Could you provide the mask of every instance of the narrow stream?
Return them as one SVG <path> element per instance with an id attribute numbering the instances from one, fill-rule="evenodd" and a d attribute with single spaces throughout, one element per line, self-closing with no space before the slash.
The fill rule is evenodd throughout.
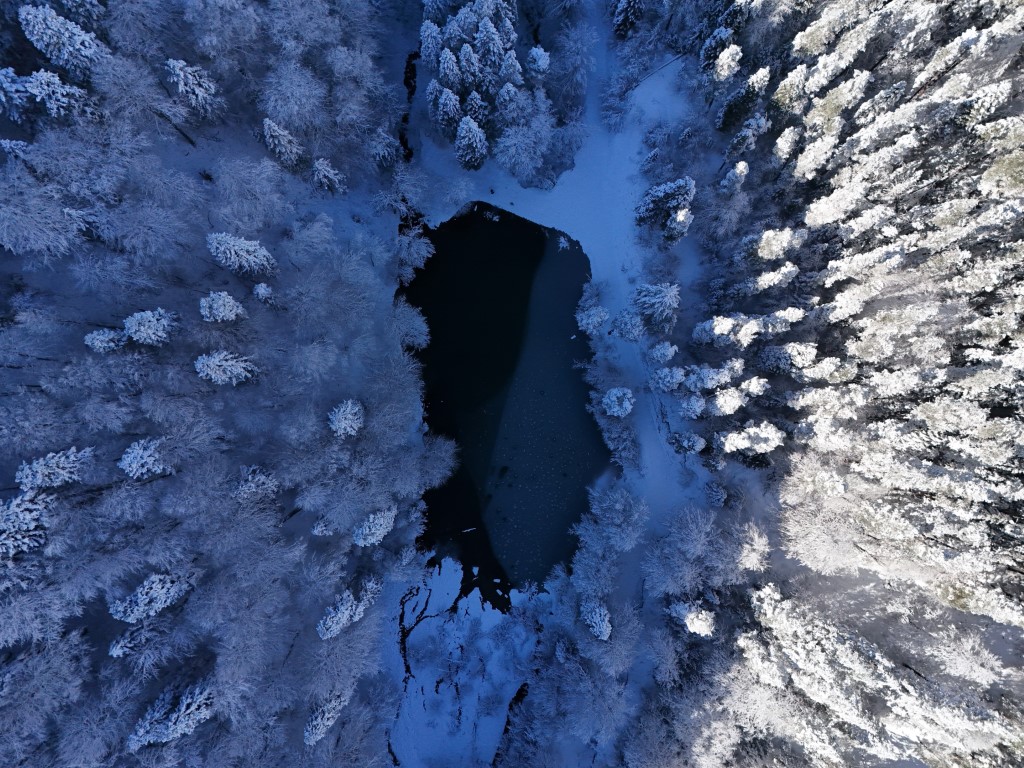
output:
<path id="1" fill-rule="evenodd" d="M 590 357 L 585 337 L 576 330 L 574 310 L 589 272 L 589 262 L 577 243 L 558 233 L 484 203 L 473 203 L 461 214 L 429 233 L 437 252 L 407 289 L 407 298 L 424 312 L 431 330 L 431 343 L 422 354 L 428 422 L 433 431 L 455 438 L 460 448 L 460 466 L 448 484 L 425 495 L 429 513 L 423 544 L 457 555 L 464 567 L 464 593 L 478 586 L 484 598 L 499 608 L 507 608 L 509 587 L 541 582 L 555 564 L 570 559 L 574 541 L 567 531 L 587 507 L 586 488 L 608 465 L 609 458 L 594 421 L 585 408 L 589 391 L 574 363 Z"/>

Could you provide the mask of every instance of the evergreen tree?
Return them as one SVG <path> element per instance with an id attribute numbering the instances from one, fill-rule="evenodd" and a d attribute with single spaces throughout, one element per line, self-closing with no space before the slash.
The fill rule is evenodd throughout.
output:
<path id="1" fill-rule="evenodd" d="M 440 52 L 438 67 L 438 81 L 447 89 L 455 93 L 460 92 L 463 82 L 458 62 L 454 54 L 447 47 Z"/>
<path id="2" fill-rule="evenodd" d="M 264 141 L 273 154 L 286 166 L 294 166 L 304 153 L 302 146 L 289 132 L 279 126 L 267 117 L 263 121 L 263 133 Z"/>
<path id="3" fill-rule="evenodd" d="M 328 416 L 329 425 L 333 433 L 340 438 L 352 437 L 358 434 L 363 427 L 365 415 L 363 405 L 356 400 L 350 399 L 344 401 L 331 410 Z"/>
<path id="4" fill-rule="evenodd" d="M 75 446 L 66 450 L 48 454 L 31 462 L 22 462 L 16 473 L 15 480 L 26 494 L 44 488 L 54 488 L 80 481 L 82 472 L 92 462 L 94 449 L 90 447 L 79 451 Z"/>
<path id="5" fill-rule="evenodd" d="M 200 314 L 205 322 L 228 322 L 247 316 L 244 307 L 226 292 L 211 292 L 200 300 Z"/>
<path id="6" fill-rule="evenodd" d="M 277 267 L 276 262 L 267 250 L 257 241 L 252 241 L 232 236 L 226 233 L 214 233 L 207 236 L 207 245 L 211 253 L 220 264 L 237 273 L 267 274 L 275 272 Z"/>
<path id="7" fill-rule="evenodd" d="M 185 98 L 192 109 L 203 118 L 209 118 L 223 105 L 223 101 L 217 94 L 217 86 L 210 76 L 201 68 L 197 66 L 189 66 L 183 60 L 169 59 L 165 63 L 165 67 L 170 74 L 178 93 Z"/>
<path id="8" fill-rule="evenodd" d="M 258 373 L 258 369 L 249 359 L 221 350 L 202 355 L 195 360 L 194 367 L 199 377 L 219 385 L 229 384 L 233 386 L 249 380 Z"/>
<path id="9" fill-rule="evenodd" d="M 612 22 L 615 33 L 622 38 L 627 37 L 643 16 L 645 0 L 617 0 L 612 7 Z"/>
<path id="10" fill-rule="evenodd" d="M 109 55 L 110 50 L 91 33 L 87 32 L 73 22 L 60 16 L 51 8 L 44 6 L 23 5 L 18 12 L 18 17 L 25 35 L 50 61 L 74 74 L 86 75 L 104 58 Z"/>
<path id="11" fill-rule="evenodd" d="M 462 110 L 457 96 L 447 88 L 442 88 L 438 97 L 436 111 L 436 120 L 439 130 L 447 137 L 454 137 L 462 117 Z"/>
<path id="12" fill-rule="evenodd" d="M 155 310 L 140 311 L 124 319 L 124 331 L 128 338 L 138 343 L 150 346 L 161 346 L 169 341 L 171 331 L 175 329 L 176 323 L 173 314 L 159 307 Z"/>
<path id="13" fill-rule="evenodd" d="M 470 170 L 475 170 L 481 167 L 488 154 L 488 148 L 486 136 L 475 120 L 471 117 L 467 116 L 460 121 L 456 137 L 455 146 L 456 157 L 463 167 Z"/>
<path id="14" fill-rule="evenodd" d="M 203 680 L 177 693 L 173 688 L 166 689 L 146 712 L 129 737 L 126 744 L 127 749 L 133 753 L 148 745 L 168 743 L 193 732 L 199 725 L 213 717 L 214 713 L 215 699 L 211 683 Z"/>
<path id="15" fill-rule="evenodd" d="M 137 480 L 143 479 L 172 470 L 166 465 L 160 449 L 164 441 L 164 438 L 148 439 L 134 441 L 125 451 L 118 463 L 118 467 L 124 471 L 130 478 Z"/>

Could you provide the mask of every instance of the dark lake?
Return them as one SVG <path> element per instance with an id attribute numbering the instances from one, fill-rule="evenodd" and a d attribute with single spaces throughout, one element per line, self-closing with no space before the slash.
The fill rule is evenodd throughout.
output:
<path id="1" fill-rule="evenodd" d="M 406 290 L 407 299 L 424 312 L 431 332 L 431 343 L 422 353 L 428 424 L 432 431 L 454 438 L 460 447 L 458 470 L 444 486 L 427 493 L 427 527 L 422 543 L 458 557 L 464 568 L 464 593 L 478 586 L 485 599 L 500 608 L 507 607 L 509 587 L 542 582 L 554 564 L 570 559 L 575 541 L 567 531 L 587 508 L 586 489 L 608 465 L 609 456 L 586 405 L 589 390 L 575 364 L 590 357 L 585 335 L 578 331 L 573 314 L 589 272 L 589 261 L 576 241 L 505 211 L 478 201 L 429 233 L 437 252 Z"/>

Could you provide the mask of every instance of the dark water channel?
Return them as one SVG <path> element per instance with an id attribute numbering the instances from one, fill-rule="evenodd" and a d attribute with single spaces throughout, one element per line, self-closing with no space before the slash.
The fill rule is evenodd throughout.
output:
<path id="1" fill-rule="evenodd" d="M 432 431 L 454 438 L 460 447 L 459 468 L 446 485 L 427 493 L 427 527 L 423 543 L 456 555 L 464 565 L 464 593 L 478 586 L 485 599 L 501 609 L 507 607 L 509 586 L 542 581 L 555 564 L 570 559 L 575 542 L 567 531 L 586 508 L 586 489 L 608 465 L 609 456 L 591 416 L 585 410 L 589 390 L 573 363 L 590 357 L 585 337 L 577 331 L 573 312 L 589 273 L 589 261 L 577 243 L 515 215 L 483 203 L 473 203 L 460 215 L 429 232 L 437 253 L 406 290 L 408 300 L 423 310 L 431 331 L 431 343 L 422 354 L 428 423 Z"/>

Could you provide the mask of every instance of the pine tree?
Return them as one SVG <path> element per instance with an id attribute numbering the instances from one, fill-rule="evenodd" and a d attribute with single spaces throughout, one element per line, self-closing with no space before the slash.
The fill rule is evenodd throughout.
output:
<path id="1" fill-rule="evenodd" d="M 420 30 L 420 53 L 423 60 L 429 67 L 436 68 L 440 54 L 444 46 L 440 28 L 432 21 L 427 19 L 423 21 Z"/>
<path id="2" fill-rule="evenodd" d="M 616 0 L 613 9 L 613 28 L 618 37 L 626 38 L 643 16 L 645 0 Z"/>
<path id="3" fill-rule="evenodd" d="M 466 116 L 460 121 L 455 142 L 455 150 L 458 161 L 465 168 L 471 170 L 479 169 L 486 159 L 488 152 L 488 146 L 486 136 L 484 132 L 472 117 Z"/>
<path id="4" fill-rule="evenodd" d="M 475 91 L 480 83 L 481 74 L 480 63 L 476 54 L 472 47 L 467 43 L 462 45 L 459 51 L 458 58 L 458 65 L 460 73 L 461 82 L 467 90 Z"/>
<path id="5" fill-rule="evenodd" d="M 133 753 L 150 744 L 171 742 L 180 737 L 192 733 L 199 725 L 213 717 L 215 701 L 212 684 L 208 681 L 202 681 L 187 688 L 178 695 L 173 688 L 166 689 L 158 698 L 138 723 L 126 743 L 127 750 Z"/>
<path id="6" fill-rule="evenodd" d="M 36 102 L 44 106 L 48 115 L 52 117 L 61 117 L 75 113 L 82 109 L 86 102 L 87 94 L 83 89 L 64 83 L 57 74 L 43 70 L 39 70 L 23 80 L 25 90 Z"/>
<path id="7" fill-rule="evenodd" d="M 125 451 L 118 463 L 118 467 L 124 471 L 129 477 L 136 480 L 145 479 L 171 470 L 162 457 L 160 449 L 164 441 L 163 437 L 156 439 L 143 439 L 132 443 Z"/>
<path id="8" fill-rule="evenodd" d="M 122 348 L 126 344 L 129 339 L 128 334 L 124 330 L 106 329 L 101 329 L 96 331 L 91 332 L 84 337 L 84 342 L 89 348 L 95 352 L 103 354 Z"/>
<path id="9" fill-rule="evenodd" d="M 520 87 L 524 85 L 524 81 L 522 69 L 517 58 L 514 50 L 509 50 L 505 54 L 500 68 L 498 72 L 498 81 L 502 86 L 507 83 Z"/>
<path id="10" fill-rule="evenodd" d="M 110 51 L 91 33 L 87 32 L 73 22 L 58 15 L 52 8 L 26 5 L 19 8 L 18 15 L 24 35 L 53 63 L 68 70 L 74 74 L 85 75 L 102 59 L 109 55 Z"/>
<path id="11" fill-rule="evenodd" d="M 478 127 L 482 129 L 489 124 L 491 113 L 490 108 L 477 91 L 473 90 L 469 94 L 465 99 L 464 108 L 465 117 L 471 118 L 475 122 Z"/>
<path id="12" fill-rule="evenodd" d="M 612 626 L 608 609 L 603 602 L 595 598 L 587 598 L 580 603 L 580 618 L 590 631 L 598 640 L 607 641 L 612 633 Z"/>
<path id="13" fill-rule="evenodd" d="M 277 266 L 276 262 L 267 250 L 257 241 L 246 240 L 224 233 L 213 233 L 207 236 L 207 246 L 211 253 L 220 264 L 237 273 L 252 274 L 269 274 L 276 271 Z"/>
<path id="14" fill-rule="evenodd" d="M 24 78 L 18 76 L 11 67 L 0 68 L 0 115 L 5 116 L 13 122 L 21 122 L 24 109 L 27 105 L 29 95 L 24 83 Z"/>
<path id="15" fill-rule="evenodd" d="M 200 300 L 200 314 L 205 322 L 226 322 L 245 317 L 246 313 L 243 306 L 226 292 L 211 292 Z"/>
<path id="16" fill-rule="evenodd" d="M 455 56 L 450 49 L 446 48 L 440 52 L 437 70 L 438 70 L 438 81 L 446 88 L 455 93 L 459 93 L 463 86 L 463 83 L 458 62 Z"/>
<path id="17" fill-rule="evenodd" d="M 642 283 L 636 289 L 633 298 L 633 302 L 639 312 L 645 317 L 657 323 L 664 324 L 673 322 L 679 305 L 679 285 L 675 283 L 664 283 L 652 284 Z"/>
<path id="18" fill-rule="evenodd" d="M 216 84 L 205 70 L 197 66 L 189 66 L 183 60 L 169 59 L 164 64 L 170 74 L 179 95 L 183 96 L 191 107 L 203 118 L 209 118 L 223 105 L 223 101 L 217 94 L 217 88 Z"/>
<path id="19" fill-rule="evenodd" d="M 725 101 L 718 114 L 716 121 L 716 128 L 720 130 L 727 130 L 732 129 L 748 115 L 759 97 L 764 91 L 768 85 L 770 74 L 768 68 L 762 68 L 750 76 L 746 84 L 732 93 Z"/>
<path id="20" fill-rule="evenodd" d="M 338 599 L 335 605 L 328 608 L 323 617 L 317 625 L 316 630 L 321 639 L 326 640 L 334 638 L 345 628 L 361 619 L 369 607 L 376 601 L 383 589 L 383 582 L 373 577 L 364 580 L 360 586 L 358 599 L 350 590 L 346 590 Z"/>
<path id="21" fill-rule="evenodd" d="M 161 574 L 157 573 L 149 576 L 129 595 L 123 599 L 110 603 L 109 608 L 111 616 L 126 623 L 136 623 L 155 616 L 168 607 L 179 601 L 192 587 L 192 577 L 178 574 Z"/>
<path id="22" fill-rule="evenodd" d="M 397 506 L 393 502 L 388 504 L 385 508 L 371 513 L 353 532 L 353 542 L 360 547 L 368 547 L 380 544 L 393 529 L 396 521 L 398 510 Z"/>
<path id="23" fill-rule="evenodd" d="M 628 415 L 632 411 L 635 401 L 635 397 L 630 389 L 623 387 L 609 389 L 602 398 L 602 408 L 607 415 L 622 418 Z"/>
<path id="24" fill-rule="evenodd" d="M 364 424 L 364 410 L 362 404 L 352 398 L 344 401 L 331 410 L 328 416 L 329 426 L 336 436 L 340 438 L 352 437 L 359 433 Z"/>
<path id="25" fill-rule="evenodd" d="M 547 75 L 550 69 L 550 54 L 542 47 L 538 45 L 531 48 L 527 56 L 526 63 L 526 70 L 532 81 L 536 84 L 541 84 Z"/>
<path id="26" fill-rule="evenodd" d="M 480 62 L 481 83 L 486 94 L 495 94 L 502 84 L 499 80 L 499 75 L 505 56 L 505 49 L 499 34 L 492 21 L 485 17 L 480 23 L 473 41 L 473 48 Z"/>
<path id="27" fill-rule="evenodd" d="M 347 189 L 345 182 L 345 175 L 334 168 L 326 158 L 319 158 L 314 161 L 312 168 L 312 181 L 314 187 L 333 193 L 344 193 Z"/>
<path id="28" fill-rule="evenodd" d="M 29 463 L 23 461 L 15 475 L 15 480 L 24 492 L 29 492 L 44 488 L 55 488 L 80 480 L 82 472 L 93 458 L 93 448 L 87 448 L 79 451 L 75 446 L 64 451 L 48 454 Z"/>
<path id="29" fill-rule="evenodd" d="M 169 341 L 171 332 L 176 326 L 174 315 L 159 307 L 155 310 L 138 312 L 124 319 L 124 332 L 132 340 L 138 343 L 151 346 L 161 346 Z"/>
<path id="30" fill-rule="evenodd" d="M 303 739 L 305 744 L 309 747 L 316 745 L 323 738 L 338 719 L 351 699 L 353 690 L 349 689 L 344 692 L 332 694 L 324 703 L 314 709 L 304 729 Z"/>
<path id="31" fill-rule="evenodd" d="M 32 550 L 42 546 L 46 538 L 46 514 L 54 502 L 54 497 L 35 490 L 28 490 L 5 502 L 0 503 L 0 562 L 9 563 L 15 556 Z"/>
<path id="32" fill-rule="evenodd" d="M 462 113 L 458 98 L 449 88 L 442 88 L 438 97 L 436 111 L 436 121 L 439 129 L 446 137 L 453 138 L 462 118 Z"/>
<path id="33" fill-rule="evenodd" d="M 266 117 L 262 122 L 264 142 L 270 151 L 286 166 L 294 166 L 305 152 L 293 135 Z"/>
<path id="34" fill-rule="evenodd" d="M 634 211 L 637 223 L 652 223 L 662 227 L 664 236 L 668 239 L 673 240 L 685 235 L 692 219 L 689 207 L 695 193 L 695 182 L 688 176 L 677 180 L 653 186 L 646 192 Z"/>
<path id="35" fill-rule="evenodd" d="M 219 385 L 231 384 L 233 386 L 249 380 L 258 373 L 258 368 L 247 358 L 221 350 L 202 355 L 196 359 L 194 366 L 197 373 L 201 378 Z"/>

